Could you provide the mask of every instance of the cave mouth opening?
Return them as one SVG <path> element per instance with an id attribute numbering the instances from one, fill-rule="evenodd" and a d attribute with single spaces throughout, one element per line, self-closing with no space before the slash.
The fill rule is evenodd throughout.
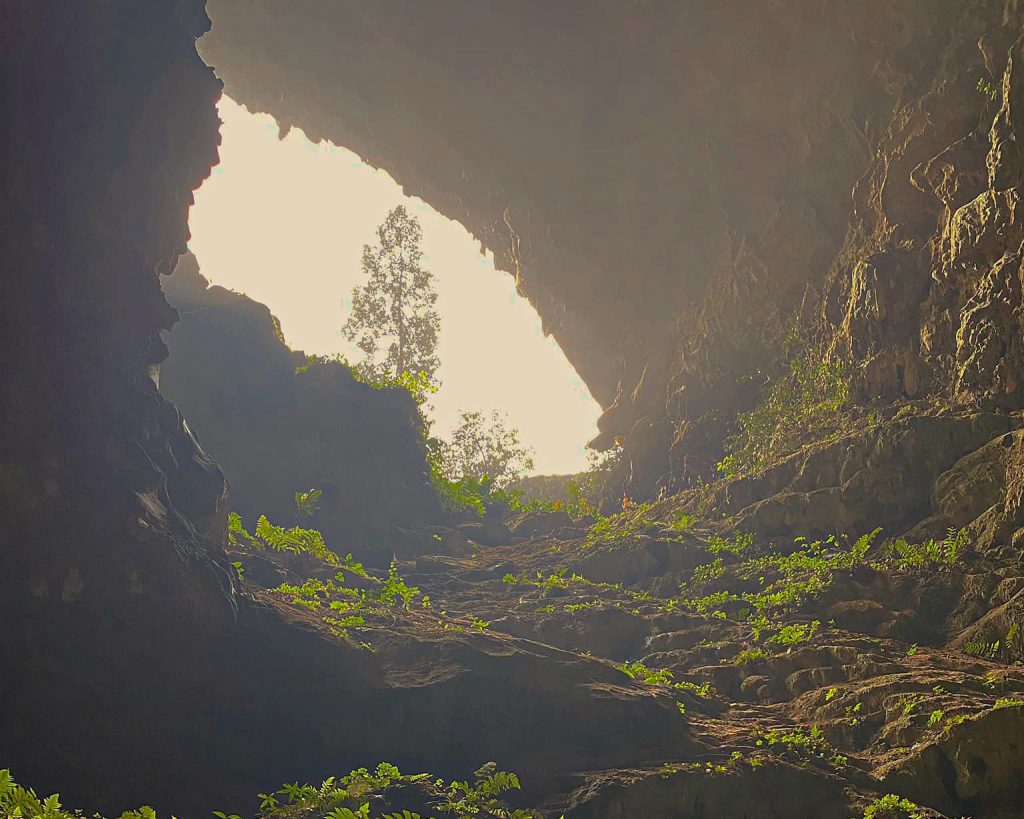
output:
<path id="1" fill-rule="evenodd" d="M 433 274 L 441 325 L 438 349 L 440 387 L 429 406 L 434 433 L 444 438 L 457 426 L 461 411 L 500 411 L 533 451 L 533 474 L 567 474 L 587 468 L 586 442 L 595 436 L 601 409 L 552 336 L 545 336 L 534 307 L 516 292 L 512 277 L 495 269 L 492 257 L 461 224 L 446 218 L 421 200 L 406 196 L 390 174 L 365 164 L 356 154 L 328 142 L 312 143 L 299 128 L 284 134 L 270 115 L 253 114 L 226 96 L 217 105 L 222 119 L 220 161 L 198 192 L 189 216 L 190 248 L 209 282 L 243 293 L 267 306 L 280 322 L 284 337 L 292 348 L 320 355 L 342 354 L 357 362 L 361 353 L 340 332 L 351 308 L 352 289 L 365 281 L 360 264 L 363 245 L 376 241 L 376 230 L 390 210 L 401 203 L 419 220 L 423 233 L 423 266 Z"/>

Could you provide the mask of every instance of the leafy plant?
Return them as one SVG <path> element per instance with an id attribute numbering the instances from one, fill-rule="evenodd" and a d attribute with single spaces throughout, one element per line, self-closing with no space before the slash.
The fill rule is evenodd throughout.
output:
<path id="1" fill-rule="evenodd" d="M 308 554 L 331 565 L 339 566 L 342 560 L 326 546 L 322 534 L 317 530 L 298 527 L 287 528 L 271 524 L 265 515 L 259 517 L 254 534 L 249 532 L 244 527 L 240 516 L 236 513 L 230 513 L 228 523 L 228 538 L 230 545 L 244 551 L 264 551 L 268 549 L 299 554 Z"/>
<path id="2" fill-rule="evenodd" d="M 965 653 L 987 659 L 994 659 L 999 652 L 1001 644 L 999 640 L 993 642 L 979 641 L 969 641 L 965 642 L 963 649 Z"/>
<path id="3" fill-rule="evenodd" d="M 915 694 L 907 695 L 902 699 L 902 717 L 908 717 L 919 703 L 923 701 L 923 696 Z"/>
<path id="4" fill-rule="evenodd" d="M 623 512 L 608 516 L 598 516 L 597 520 L 589 527 L 584 543 L 587 548 L 600 543 L 621 544 L 642 535 L 655 536 L 662 540 L 683 541 L 683 533 L 689 529 L 693 520 L 687 515 L 678 516 L 668 524 L 651 516 L 654 503 L 631 503 Z"/>
<path id="5" fill-rule="evenodd" d="M 486 484 L 496 489 L 503 489 L 534 466 L 530 449 L 522 444 L 518 430 L 507 425 L 507 417 L 496 411 L 487 416 L 478 411 L 460 413 L 460 420 L 449 441 L 440 443 L 440 458 L 442 471 L 450 481 L 458 481 L 464 478 L 470 478 L 482 485 Z"/>
<path id="6" fill-rule="evenodd" d="M 998 95 L 998 90 L 989 83 L 983 78 L 983 77 L 979 78 L 976 87 L 979 93 L 994 101 Z"/>
<path id="7" fill-rule="evenodd" d="M 901 538 L 891 542 L 887 548 L 887 555 L 899 568 L 917 568 L 929 565 L 934 565 L 947 568 L 955 565 L 962 560 L 963 554 L 969 542 L 967 531 L 950 529 L 946 538 L 939 540 L 932 539 L 918 544 L 912 544 Z"/>
<path id="8" fill-rule="evenodd" d="M 761 648 L 743 649 L 733 660 L 733 663 L 738 666 L 743 666 L 747 664 L 758 660 L 767 659 L 770 655 L 763 649 Z"/>
<path id="9" fill-rule="evenodd" d="M 389 566 L 388 576 L 383 582 L 377 596 L 378 601 L 388 604 L 396 604 L 400 599 L 402 608 L 408 611 L 411 607 L 412 600 L 421 593 L 419 588 L 407 585 L 398 573 L 397 564 L 393 559 Z"/>
<path id="10" fill-rule="evenodd" d="M 300 518 L 305 518 L 310 517 L 318 511 L 320 499 L 322 491 L 318 489 L 311 489 L 307 491 L 297 491 L 294 497 L 296 516 Z"/>
<path id="11" fill-rule="evenodd" d="M 274 792 L 258 794 L 260 805 L 257 819 L 406 819 L 428 819 L 393 803 L 408 789 L 418 790 L 423 800 L 432 805 L 430 817 L 448 817 L 454 819 L 540 819 L 541 814 L 532 810 L 510 808 L 505 800 L 507 793 L 521 789 L 516 774 L 497 770 L 495 763 L 491 762 L 479 768 L 472 781 L 446 781 L 426 773 L 405 776 L 394 764 L 381 763 L 374 769 L 361 768 L 341 777 L 329 777 L 318 785 L 287 783 Z M 41 799 L 34 791 L 16 784 L 8 769 L 0 770 L 0 816 L 10 819 L 83 819 L 82 811 L 69 811 L 63 808 L 56 794 Z M 157 814 L 150 806 L 121 813 L 118 819 L 157 819 Z M 218 810 L 211 813 L 218 819 L 241 819 L 239 814 Z"/>
<path id="12" fill-rule="evenodd" d="M 840 418 L 840 413 L 849 400 L 850 366 L 845 362 L 817 358 L 813 349 L 806 350 L 790 360 L 788 371 L 778 378 L 766 380 L 761 402 L 751 410 L 737 415 L 739 430 L 725 441 L 726 456 L 717 464 L 718 471 L 728 479 L 758 471 L 784 452 L 794 447 L 810 429 L 819 437 L 835 430 Z"/>
<path id="13" fill-rule="evenodd" d="M 810 641 L 814 636 L 821 624 L 817 619 L 809 623 L 801 623 L 785 625 L 780 628 L 778 632 L 768 639 L 767 642 L 792 647 Z"/>
<path id="14" fill-rule="evenodd" d="M 84 815 L 79 811 L 68 811 L 62 806 L 58 794 L 42 797 L 38 796 L 33 789 L 24 787 L 16 783 L 9 769 L 0 769 L 0 815 L 6 819 L 78 819 Z M 157 819 L 157 815 L 153 808 L 144 806 L 137 809 L 121 813 L 118 819 Z"/>
<path id="15" fill-rule="evenodd" d="M 795 761 L 806 761 L 816 759 L 828 762 L 836 767 L 844 768 L 848 761 L 844 755 L 838 753 L 834 747 L 824 738 L 824 734 L 818 726 L 812 726 L 808 731 L 799 726 L 788 730 L 778 729 L 758 732 L 755 744 L 769 753 Z"/>
<path id="16" fill-rule="evenodd" d="M 894 794 L 887 794 L 869 805 L 863 813 L 863 819 L 924 819 L 925 815 L 918 805 L 907 799 Z"/>

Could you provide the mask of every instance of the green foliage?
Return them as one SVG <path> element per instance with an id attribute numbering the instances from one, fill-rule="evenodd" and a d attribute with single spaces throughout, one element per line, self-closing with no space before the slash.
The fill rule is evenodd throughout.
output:
<path id="1" fill-rule="evenodd" d="M 322 613 L 324 621 L 338 637 L 348 638 L 350 629 L 364 626 L 370 616 L 395 609 L 411 611 L 413 602 L 421 593 L 418 587 L 410 586 L 400 577 L 394 560 L 390 565 L 387 577 L 381 579 L 370 576 L 360 564 L 356 563 L 348 555 L 345 567 L 375 584 L 369 588 L 359 589 L 346 587 L 345 572 L 339 572 L 333 580 L 309 579 L 300 585 L 283 584 L 272 591 L 287 597 L 292 604 Z M 421 603 L 426 608 L 429 604 L 427 598 L 423 596 Z"/>
<path id="2" fill-rule="evenodd" d="M 769 618 L 794 611 L 806 600 L 816 597 L 831 584 L 835 571 L 849 569 L 863 562 L 867 552 L 880 529 L 861 537 L 847 548 L 839 538 L 833 536 L 825 540 L 809 541 L 803 537 L 795 540 L 796 549 L 788 554 L 760 554 L 749 537 L 738 537 L 732 542 L 721 539 L 714 539 L 708 548 L 718 554 L 727 553 L 747 558 L 731 568 L 740 580 L 757 579 L 759 591 L 740 594 L 725 590 L 685 599 L 685 606 L 705 615 L 720 612 L 726 603 L 742 601 L 747 604 L 746 619 Z M 680 588 L 684 597 L 722 575 L 722 558 L 717 556 L 709 571 L 699 566 Z M 781 642 L 801 636 L 810 639 L 817 627 L 798 626 L 774 642 Z M 766 619 L 761 626 L 770 625 Z"/>
<path id="3" fill-rule="evenodd" d="M 931 565 L 948 568 L 960 562 L 969 540 L 966 530 L 957 531 L 950 528 L 946 538 L 939 540 L 931 539 L 921 544 L 911 544 L 902 538 L 891 542 L 887 547 L 887 557 L 900 568 L 913 568 Z"/>
<path id="4" fill-rule="evenodd" d="M 725 441 L 726 456 L 717 465 L 718 471 L 728 479 L 758 471 L 789 450 L 795 448 L 810 430 L 818 438 L 837 429 L 841 412 L 849 400 L 849 367 L 845 362 L 820 359 L 810 349 L 790 359 L 788 373 L 766 382 L 761 402 L 752 410 L 737 415 L 739 431 Z"/>
<path id="5" fill-rule="evenodd" d="M 482 517 L 486 512 L 486 502 L 490 496 L 490 481 L 483 482 L 467 477 L 457 480 L 450 479 L 445 473 L 441 459 L 432 451 L 428 451 L 428 459 L 431 481 L 443 505 L 448 509 L 473 511 Z"/>
<path id="6" fill-rule="evenodd" d="M 318 511 L 320 499 L 322 492 L 318 489 L 311 489 L 307 491 L 297 491 L 294 497 L 296 516 L 300 518 L 310 517 Z"/>
<path id="7" fill-rule="evenodd" d="M 723 552 L 732 554 L 738 556 L 743 555 L 749 552 L 753 545 L 754 539 L 752 534 L 737 533 L 732 540 L 723 538 L 719 536 L 713 536 L 709 541 L 706 548 L 710 553 L 717 554 Z"/>
<path id="8" fill-rule="evenodd" d="M 470 477 L 481 484 L 488 483 L 496 489 L 503 489 L 534 466 L 530 449 L 521 443 L 518 430 L 508 426 L 507 417 L 496 411 L 487 416 L 478 411 L 468 412 L 460 413 L 460 420 L 449 441 L 441 443 L 439 453 L 441 469 L 448 480 L 455 481 Z"/>
<path id="9" fill-rule="evenodd" d="M 564 590 L 574 586 L 590 590 L 613 591 L 626 595 L 635 600 L 643 600 L 649 598 L 649 593 L 625 591 L 621 583 L 612 584 L 592 581 L 576 573 L 569 575 L 567 567 L 546 575 L 539 571 L 531 578 L 526 572 L 516 576 L 509 573 L 502 578 L 502 582 L 511 585 L 520 585 L 539 589 L 544 596 L 555 590 Z"/>
<path id="10" fill-rule="evenodd" d="M 341 559 L 326 546 L 322 534 L 317 530 L 298 527 L 287 528 L 271 524 L 265 516 L 260 516 L 254 533 L 250 533 L 244 527 L 238 513 L 230 513 L 228 523 L 228 539 L 231 546 L 244 551 L 264 551 L 268 549 L 299 554 L 308 554 L 331 565 L 341 565 Z"/>
<path id="11" fill-rule="evenodd" d="M 794 551 L 782 554 L 756 547 L 748 537 L 738 537 L 732 542 L 720 538 L 712 539 L 707 550 L 717 555 L 714 560 L 697 567 L 680 587 L 684 606 L 703 614 L 724 614 L 727 604 L 747 604 L 738 617 L 762 628 L 771 628 L 772 619 L 796 611 L 807 601 L 817 597 L 832 584 L 835 573 L 869 563 L 882 570 L 921 568 L 931 566 L 947 568 L 961 561 L 967 542 L 966 532 L 951 533 L 945 540 L 912 545 L 900 540 L 886 548 L 880 561 L 869 561 L 868 554 L 881 531 L 877 528 L 848 545 L 846 539 L 833 536 L 821 541 L 796 538 Z M 715 584 L 723 578 L 726 568 L 741 581 L 757 581 L 757 591 L 738 593 L 725 589 L 695 595 L 706 586 Z M 817 627 L 797 624 L 770 641 L 788 645 L 813 637 Z M 723 553 L 742 558 L 738 563 L 726 564 L 722 558 Z"/>
<path id="12" fill-rule="evenodd" d="M 814 636 L 821 624 L 817 619 L 809 623 L 788 624 L 781 627 L 778 632 L 768 639 L 767 642 L 792 647 L 810 641 Z"/>
<path id="13" fill-rule="evenodd" d="M 366 245 L 363 250 L 362 268 L 368 283 L 353 290 L 351 314 L 342 329 L 343 334 L 364 353 L 361 370 L 377 377 L 399 377 L 405 373 L 421 373 L 432 379 L 440 363 L 436 354 L 441 320 L 435 308 L 436 298 L 432 274 L 420 267 L 422 231 L 417 219 L 400 205 L 390 211 L 377 231 L 378 243 L 374 246 Z"/>
<path id="14" fill-rule="evenodd" d="M 598 505 L 606 493 L 613 474 L 622 462 L 623 454 L 620 446 L 604 452 L 587 451 L 588 466 L 586 470 L 571 476 L 542 476 L 527 478 L 514 482 L 508 487 L 516 497 L 516 504 L 512 507 L 517 511 L 564 511 L 574 520 L 586 517 L 599 517 Z"/>
<path id="15" fill-rule="evenodd" d="M 724 573 L 725 569 L 722 558 L 720 557 L 709 563 L 699 565 L 693 571 L 689 583 L 695 586 L 702 586 L 721 577 Z"/>
<path id="16" fill-rule="evenodd" d="M 642 662 L 636 662 L 631 664 L 625 664 L 617 666 L 621 671 L 634 680 L 650 685 L 668 685 L 672 683 L 673 673 L 667 669 L 661 669 L 653 670 L 647 667 Z"/>
<path id="17" fill-rule="evenodd" d="M 924 819 L 924 814 L 918 805 L 907 799 L 894 794 L 888 794 L 878 799 L 866 808 L 863 815 L 863 819 Z"/>
<path id="18" fill-rule="evenodd" d="M 979 78 L 976 87 L 979 93 L 994 101 L 998 95 L 998 90 L 989 83 L 983 78 L 983 77 Z"/>
<path id="19" fill-rule="evenodd" d="M 520 783 L 515 774 L 497 770 L 495 763 L 489 762 L 476 772 L 473 781 L 446 781 L 427 774 L 405 775 L 391 763 L 381 763 L 374 769 L 360 768 L 343 777 L 329 777 L 318 785 L 287 783 L 274 792 L 257 794 L 261 804 L 257 819 L 410 819 L 428 819 L 420 814 L 400 809 L 394 813 L 391 792 L 407 789 L 417 789 L 432 807 L 430 816 L 456 819 L 540 819 L 541 814 L 532 810 L 510 808 L 504 799 L 509 792 L 520 790 Z M 0 770 L 0 817 L 7 819 L 84 819 L 81 812 L 64 810 L 57 794 L 43 798 L 16 783 L 7 769 Z M 118 819 L 157 819 L 157 813 L 146 806 L 120 814 Z M 218 810 L 211 813 L 218 819 L 241 819 L 240 815 Z"/>
<path id="20" fill-rule="evenodd" d="M 433 805 L 430 816 L 457 819 L 491 818 L 496 819 L 539 819 L 540 814 L 534 811 L 510 808 L 504 800 L 507 793 L 520 789 L 519 779 L 514 774 L 497 770 L 494 762 L 482 766 L 475 774 L 473 781 L 446 781 L 427 774 L 405 775 L 394 765 L 382 763 L 373 770 L 361 768 L 343 777 L 330 777 L 318 786 L 289 783 L 273 794 L 259 794 L 262 801 L 258 819 L 397 819 L 428 819 L 420 814 L 392 806 L 393 792 L 411 789 L 418 790 L 422 800 Z"/>
<path id="21" fill-rule="evenodd" d="M 799 613 L 833 584 L 836 576 L 866 564 L 881 572 L 905 571 L 946 570 L 962 561 L 968 542 L 965 532 L 950 532 L 946 539 L 910 545 L 903 541 L 874 547 L 881 530 L 877 529 L 850 542 L 847 538 L 834 536 L 821 540 L 796 539 L 786 551 L 777 551 L 773 544 L 757 544 L 746 534 L 731 540 L 715 536 L 706 545 L 707 554 L 714 557 L 698 565 L 680 585 L 680 597 L 662 605 L 663 610 L 687 609 L 703 616 L 733 620 L 746 625 L 752 642 L 760 645 L 746 646 L 732 662 L 741 665 L 771 656 L 770 649 L 777 647 L 790 650 L 814 640 L 822 628 L 821 621 L 800 619 Z M 999 647 L 983 646 L 977 650 L 991 654 Z"/>
<path id="22" fill-rule="evenodd" d="M 410 610 L 413 599 L 421 593 L 419 588 L 410 586 L 398 575 L 397 562 L 393 560 L 390 564 L 387 578 L 383 582 L 377 597 L 379 601 L 389 605 L 401 605 L 406 611 Z"/>
<path id="23" fill-rule="evenodd" d="M 452 782 L 446 786 L 439 779 L 435 784 L 435 788 L 445 794 L 445 798 L 438 806 L 438 810 L 458 819 L 470 819 L 474 817 L 501 817 L 501 819 L 540 819 L 540 814 L 531 810 L 511 810 L 502 798 L 508 791 L 520 790 L 520 783 L 515 774 L 498 771 L 495 764 L 490 762 L 475 772 L 473 784 L 467 781 Z"/>
<path id="24" fill-rule="evenodd" d="M 677 512 L 668 523 L 653 516 L 654 503 L 631 504 L 620 513 L 608 516 L 597 515 L 597 520 L 589 527 L 584 543 L 586 547 L 602 544 L 619 545 L 641 536 L 655 537 L 660 540 L 674 542 L 684 542 L 686 533 L 694 526 L 695 518 L 684 512 Z"/>
<path id="25" fill-rule="evenodd" d="M 759 732 L 755 744 L 772 755 L 799 762 L 818 760 L 827 762 L 838 768 L 844 768 L 848 763 L 848 759 L 837 751 L 824 737 L 823 731 L 817 726 L 812 726 L 809 732 L 799 726 L 788 730 L 778 729 Z"/>
<path id="26" fill-rule="evenodd" d="M 38 796 L 33 789 L 23 787 L 17 784 L 8 769 L 1 769 L 0 774 L 0 817 L 7 819 L 77 819 L 83 815 L 79 810 L 69 811 L 62 806 L 58 794 L 42 797 Z M 118 819 L 156 819 L 156 812 L 150 807 L 144 806 L 137 809 L 121 813 Z M 96 814 L 96 819 L 101 818 Z"/>
<path id="27" fill-rule="evenodd" d="M 902 717 L 909 717 L 918 704 L 922 702 L 924 698 L 922 695 L 916 694 L 906 695 L 902 700 Z"/>
<path id="28" fill-rule="evenodd" d="M 963 650 L 967 654 L 980 657 L 987 659 L 993 659 L 998 655 L 1001 645 L 1001 641 L 997 640 L 993 642 L 979 641 L 968 641 L 964 643 Z"/>
<path id="29" fill-rule="evenodd" d="M 766 659 L 770 656 L 764 649 L 760 648 L 743 649 L 733 660 L 733 663 L 738 666 L 743 666 L 751 662 Z"/>

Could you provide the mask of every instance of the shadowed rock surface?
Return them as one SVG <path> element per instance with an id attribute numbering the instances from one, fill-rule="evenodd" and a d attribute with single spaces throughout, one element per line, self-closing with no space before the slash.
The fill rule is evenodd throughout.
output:
<path id="1" fill-rule="evenodd" d="M 287 348 L 276 320 L 266 307 L 238 293 L 207 284 L 193 255 L 185 254 L 163 287 L 181 317 L 166 339 L 171 354 L 160 370 L 160 390 L 186 414 L 191 428 L 229 476 L 231 506 L 251 529 L 262 513 L 275 523 L 295 524 L 294 492 L 317 487 L 321 492 L 318 512 L 298 523 L 321 531 L 336 550 L 385 567 L 392 557 L 400 531 L 449 521 L 431 484 L 415 404 L 404 390 L 378 390 L 356 381 L 344 365 L 332 362 L 307 362 L 305 355 Z"/>
<path id="2" fill-rule="evenodd" d="M 249 0 L 209 0 L 215 27 L 199 46 L 233 98 L 309 135 L 349 147 L 478 236 L 527 295 L 604 408 L 599 445 L 622 435 L 631 465 L 626 490 L 641 497 L 710 477 L 735 414 L 757 402 L 760 374 L 776 370 L 791 321 L 816 322 L 842 353 L 871 362 L 864 375 L 865 395 L 984 397 L 1018 409 L 1013 270 L 1018 241 L 997 225 L 1014 222 L 1016 86 L 994 100 L 977 89 L 979 78 L 999 90 L 1020 25 L 1017 3 L 1003 0 L 870 2 L 650 2 L 478 3 L 460 0 L 418 6 L 387 0 L 372 6 L 309 0 L 283 7 Z"/>
<path id="3" fill-rule="evenodd" d="M 6 174 L 0 213 L 8 266 L 0 405 L 0 630 L 5 636 L 0 743 L 21 780 L 90 809 L 148 803 L 192 817 L 217 806 L 252 807 L 252 794 L 288 780 L 313 780 L 386 758 L 405 768 L 461 777 L 489 758 L 522 775 L 527 801 L 566 817 L 853 816 L 886 792 L 916 800 L 927 817 L 1015 818 L 1024 782 L 1022 636 L 1024 497 L 1020 193 L 1021 17 L 1016 2 L 720 3 L 275 3 L 210 0 L 216 28 L 202 47 L 240 101 L 355 149 L 479 235 L 520 282 L 607 409 L 602 438 L 624 435 L 636 501 L 666 496 L 590 526 L 560 511 L 509 522 L 513 543 L 399 561 L 414 604 L 372 606 L 360 624 L 332 621 L 336 587 L 313 601 L 266 589 L 274 566 L 239 577 L 225 555 L 225 477 L 154 382 L 174 315 L 158 283 L 185 250 L 190 195 L 216 162 L 218 81 L 195 51 L 209 24 L 200 1 L 64 3 L 18 0 L 4 10 L 0 80 L 9 127 L 0 130 Z M 757 406 L 765 391 L 745 374 L 785 368 L 787 326 L 800 316 L 826 359 L 849 364 L 849 394 L 833 417 L 767 443 L 756 466 L 720 479 L 711 470 L 738 411 Z M 227 379 L 212 374 L 195 413 L 222 406 Z M 260 348 L 286 373 L 291 354 L 266 334 Z M 879 527 L 905 541 L 856 537 Z M 272 335 L 269 313 L 244 304 Z"/>

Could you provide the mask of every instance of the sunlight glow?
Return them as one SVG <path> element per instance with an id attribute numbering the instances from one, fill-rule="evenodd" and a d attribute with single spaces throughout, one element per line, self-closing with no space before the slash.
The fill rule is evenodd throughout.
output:
<path id="1" fill-rule="evenodd" d="M 432 401 L 435 433 L 444 437 L 456 422 L 459 410 L 503 410 L 535 452 L 535 474 L 571 473 L 586 468 L 585 442 L 595 435 L 599 408 L 553 338 L 542 335 L 540 320 L 530 303 L 516 294 L 512 277 L 494 269 L 492 255 L 481 255 L 478 244 L 461 225 L 442 216 L 418 199 L 406 197 L 391 176 L 366 165 L 354 153 L 328 143 L 312 144 L 298 128 L 279 141 L 277 124 L 267 115 L 253 115 L 226 97 L 219 104 L 222 126 L 221 161 L 199 191 L 190 215 L 191 245 L 204 275 L 216 284 L 245 293 L 268 306 L 279 319 L 291 347 L 318 354 L 342 353 L 357 361 L 357 351 L 339 331 L 347 316 L 353 287 L 361 283 L 360 260 L 363 245 L 375 241 L 375 231 L 390 209 L 401 202 L 420 219 L 423 230 L 423 265 L 435 275 L 441 319 L 439 391 Z"/>

